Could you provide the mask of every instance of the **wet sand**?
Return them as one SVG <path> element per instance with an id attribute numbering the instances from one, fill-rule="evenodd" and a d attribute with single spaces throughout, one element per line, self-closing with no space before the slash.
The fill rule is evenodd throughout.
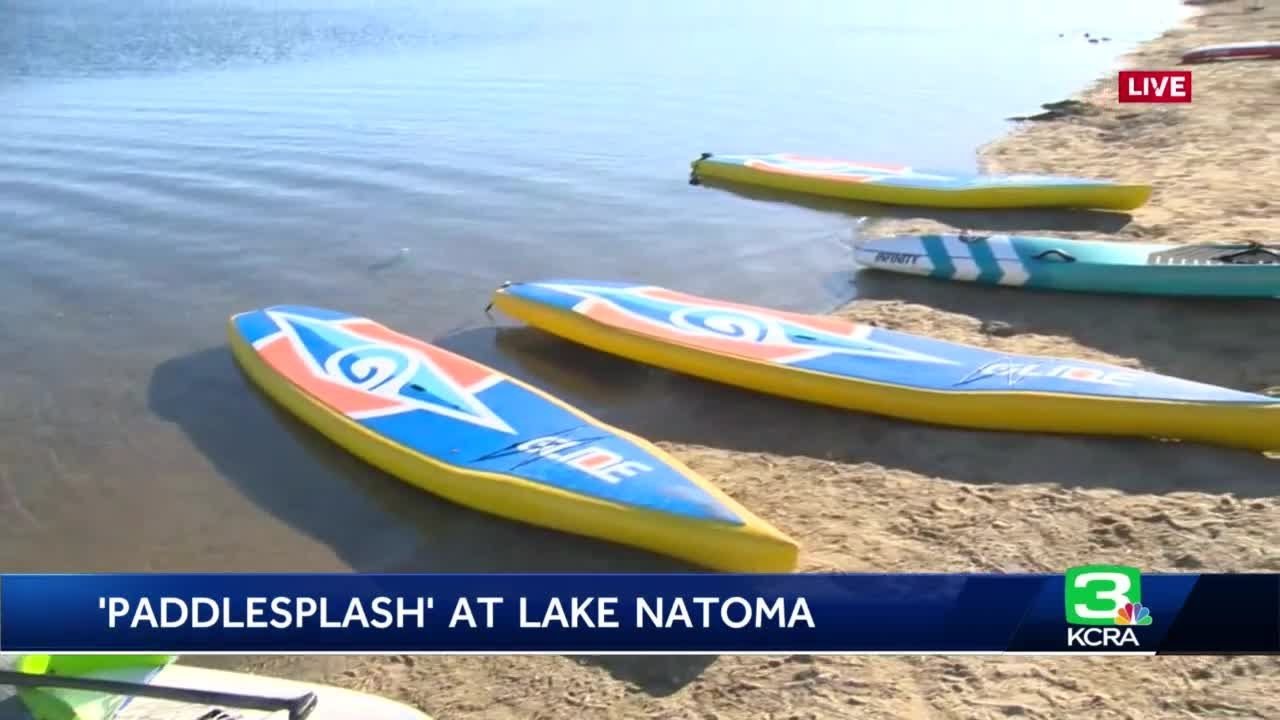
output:
<path id="1" fill-rule="evenodd" d="M 658 373 L 512 328 L 501 332 L 498 341 L 541 373 L 572 366 L 574 385 L 607 401 L 609 385 L 653 383 L 670 399 L 670 413 L 634 413 L 626 404 L 601 413 L 607 419 L 659 442 L 753 510 L 804 542 L 803 570 L 892 571 L 1058 571 L 1081 562 L 1126 562 L 1153 571 L 1280 571 L 1280 462 L 1238 451 L 1145 441 L 965 432 L 825 410 Z M 694 658 L 441 657 L 395 658 L 268 658 L 237 665 L 383 693 L 416 704 L 440 718 L 799 718 L 1192 717 L 1280 717 L 1279 658 L 907 658 L 794 656 Z M 1151 203 L 1126 219 L 1038 214 L 881 220 L 868 230 L 891 232 L 960 227 L 1167 242 L 1275 240 L 1280 223 L 1274 216 L 1280 197 L 1280 61 L 1194 65 L 1194 103 L 1189 106 L 1118 106 L 1112 74 L 1081 95 L 1084 114 L 1027 125 L 981 151 L 987 170 L 1150 178 L 1157 188 Z M 974 287 L 862 272 L 857 279 L 859 298 L 839 314 L 907 331 L 1014 351 L 1097 359 L 1247 390 L 1280 385 L 1280 316 L 1274 303 L 1091 297 Z M 1249 13 L 1241 2 L 1223 2 L 1146 46 L 1129 62 L 1136 67 L 1173 68 L 1182 50 L 1199 44 L 1280 36 L 1280 6 Z M 608 547 L 514 530 L 534 566 L 640 568 L 655 562 Z M 470 569 L 511 563 L 472 557 Z"/>

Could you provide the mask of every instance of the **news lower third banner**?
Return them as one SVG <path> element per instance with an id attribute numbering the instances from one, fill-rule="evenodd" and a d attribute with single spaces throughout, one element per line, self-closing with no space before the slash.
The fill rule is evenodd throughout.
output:
<path id="1" fill-rule="evenodd" d="M 667 575 L 498 574 L 482 575 L 262 574 L 158 575 L 154 574 L 0 575 L 0 652 L 11 653 L 521 653 L 1116 653 L 1177 654 L 1280 653 L 1280 575 L 1147 575 L 1125 566 L 1091 564 L 1056 575 L 675 574 Z"/>

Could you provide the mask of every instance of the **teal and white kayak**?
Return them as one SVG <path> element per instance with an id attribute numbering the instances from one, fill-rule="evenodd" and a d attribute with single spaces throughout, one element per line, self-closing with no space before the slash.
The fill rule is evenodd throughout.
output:
<path id="1" fill-rule="evenodd" d="M 855 258 L 862 267 L 947 280 L 986 284 L 1083 292 L 1182 296 L 1267 298 L 1280 296 L 1280 247 L 1255 244 L 1149 244 L 1006 235 L 903 235 L 859 240 L 855 247 Z"/>
<path id="2" fill-rule="evenodd" d="M 290 720 L 298 717 L 307 720 L 432 720 L 428 715 L 391 700 L 338 687 L 175 664 L 176 656 L 56 655 L 28 655 L 21 658 L 15 671 L 0 671 L 0 685 L 25 680 L 16 693 L 23 707 L 14 720 Z M 77 682 L 122 684 L 130 688 L 130 692 L 112 692 L 73 686 Z M 48 676 L 50 684 L 33 686 L 25 683 L 41 681 Z"/>

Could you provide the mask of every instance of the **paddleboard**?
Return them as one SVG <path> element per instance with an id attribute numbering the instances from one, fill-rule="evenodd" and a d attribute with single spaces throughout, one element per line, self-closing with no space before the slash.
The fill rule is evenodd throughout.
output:
<path id="1" fill-rule="evenodd" d="M 432 720 L 429 716 L 406 705 L 376 696 L 331 686 L 174 664 L 172 656 L 24 656 L 18 668 L 25 672 L 128 682 L 148 685 L 280 698 L 293 698 L 313 692 L 317 702 L 306 720 Z M 268 711 L 146 697 L 116 695 L 82 690 L 43 687 L 19 689 L 19 694 L 28 716 L 20 720 L 287 720 L 287 711 Z"/>
<path id="2" fill-rule="evenodd" d="M 1280 247 L 1243 244 L 1205 244 L 1175 245 L 1075 240 L 1062 238 L 1001 235 L 955 235 L 935 234 L 864 238 L 855 244 L 855 260 L 863 267 L 946 280 L 1084 292 L 1121 293 L 1177 296 L 1280 297 Z"/>
<path id="3" fill-rule="evenodd" d="M 1201 46 L 1184 52 L 1181 57 L 1182 63 L 1198 63 L 1216 60 L 1239 59 L 1280 59 L 1280 41 L 1254 41 Z"/>
<path id="4" fill-rule="evenodd" d="M 965 175 L 916 169 L 906 166 L 810 157 L 788 153 L 757 155 L 715 155 L 705 153 L 692 163 L 692 180 L 717 179 L 809 194 L 884 204 L 943 208 L 993 209 L 1028 208 L 1091 208 L 1115 210 L 1130 210 L 1141 206 L 1150 198 L 1150 185 L 1116 183 L 1111 181 L 1046 175 Z"/>
<path id="5" fill-rule="evenodd" d="M 476 362 L 392 330 L 369 319 L 313 307 L 277 306 L 233 316 L 229 325 L 230 346 L 247 375 L 271 397 L 340 446 L 402 480 L 457 503 L 514 520 L 644 548 L 714 569 L 749 572 L 786 572 L 796 567 L 797 543 L 756 516 L 686 466 L 647 441 L 606 424 L 540 390 Z"/>
<path id="6" fill-rule="evenodd" d="M 671 370 L 758 391 L 838 407 L 925 422 L 982 429 L 1176 438 L 1268 451 L 1280 448 L 1280 399 L 1130 369 L 1082 360 L 1008 354 L 854 323 L 834 317 L 804 315 L 703 298 L 655 286 L 573 280 L 507 284 L 494 293 L 494 306 L 537 328 L 599 350 Z"/>

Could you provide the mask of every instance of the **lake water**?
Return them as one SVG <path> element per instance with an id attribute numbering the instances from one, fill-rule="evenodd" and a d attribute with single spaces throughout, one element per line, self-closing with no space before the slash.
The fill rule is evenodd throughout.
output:
<path id="1" fill-rule="evenodd" d="M 796 310 L 821 311 L 849 297 L 851 215 L 759 201 L 686 183 L 689 161 L 702 152 L 801 152 L 971 171 L 975 147 L 1005 130 L 1003 118 L 1068 95 L 1111 68 L 1118 54 L 1176 22 L 1183 10 L 1173 1 L 914 0 L 908 3 L 669 0 L 629 4 L 580 0 L 465 1 L 293 0 L 6 0 L 0 11 L 0 528 L 0 570 L 359 569 L 469 570 L 602 564 L 599 547 L 459 510 L 370 470 L 271 408 L 239 376 L 224 345 L 225 321 L 234 312 L 280 302 L 316 304 L 366 315 L 516 373 L 608 418 L 624 403 L 662 403 L 662 376 L 635 370 L 611 383 L 578 383 L 571 365 L 591 360 L 565 345 L 493 332 L 482 306 L 500 281 L 555 276 L 634 280 Z M 1090 45 L 1083 32 L 1112 40 Z"/>

